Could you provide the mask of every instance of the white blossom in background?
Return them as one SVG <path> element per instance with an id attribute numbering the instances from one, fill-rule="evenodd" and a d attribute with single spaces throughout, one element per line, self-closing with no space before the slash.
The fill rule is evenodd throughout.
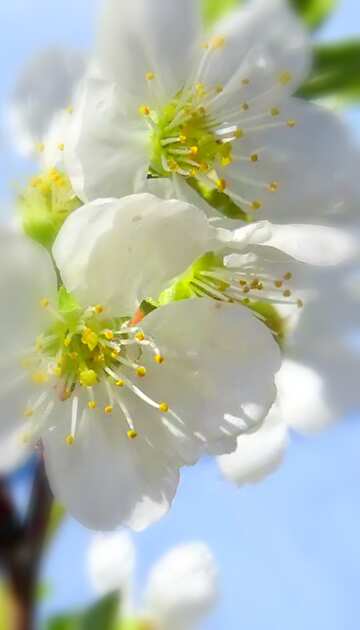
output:
<path id="1" fill-rule="evenodd" d="M 152 630 L 194 630 L 209 613 L 216 604 L 218 597 L 218 574 L 214 558 L 206 545 L 200 542 L 189 543 L 176 546 L 166 554 L 152 567 L 143 593 L 142 604 L 138 607 L 134 606 L 132 594 L 135 550 L 130 536 L 122 532 L 111 535 L 98 535 L 93 538 L 89 550 L 88 563 L 90 579 L 97 593 L 102 594 L 116 590 L 120 591 L 122 619 L 125 627 L 129 617 L 135 628 L 148 628 Z"/>
<path id="2" fill-rule="evenodd" d="M 188 184 L 189 178 L 228 194 L 234 202 L 250 215 L 263 213 L 266 218 L 279 222 L 311 219 L 315 214 L 342 211 L 352 173 L 356 172 L 350 135 L 337 116 L 325 109 L 292 96 L 307 76 L 311 62 L 310 43 L 303 27 L 284 0 L 255 0 L 217 23 L 213 34 L 201 31 L 199 0 L 170 1 L 124 0 L 106 0 L 99 30 L 96 59 L 97 77 L 89 76 L 83 83 L 81 96 L 72 117 L 72 127 L 65 153 L 67 170 L 77 195 L 84 201 L 109 196 L 119 197 L 155 185 L 147 179 L 148 172 L 162 177 L 169 196 L 194 200 L 194 192 Z"/>
<path id="3" fill-rule="evenodd" d="M 72 105 L 78 85 L 85 72 L 86 67 L 84 55 L 77 51 L 71 51 L 58 47 L 51 47 L 37 53 L 30 59 L 17 78 L 8 106 L 8 114 L 12 131 L 12 140 L 18 151 L 26 155 L 45 154 L 44 163 L 50 162 L 49 147 L 51 143 L 53 153 L 60 146 L 63 141 L 63 133 L 58 129 L 64 127 L 67 119 L 72 110 Z M 49 166 L 55 166 L 55 162 Z"/>

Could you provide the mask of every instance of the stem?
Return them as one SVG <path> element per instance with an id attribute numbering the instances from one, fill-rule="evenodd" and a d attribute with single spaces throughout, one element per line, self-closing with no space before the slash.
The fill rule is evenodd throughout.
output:
<path id="1" fill-rule="evenodd" d="M 34 630 L 35 614 L 36 589 L 40 565 L 52 503 L 52 497 L 45 473 L 42 459 L 38 464 L 34 479 L 32 491 L 27 514 L 23 526 L 19 521 L 16 511 L 6 490 L 4 483 L 0 481 L 0 559 L 6 571 L 8 577 L 12 608 L 11 630 Z"/>

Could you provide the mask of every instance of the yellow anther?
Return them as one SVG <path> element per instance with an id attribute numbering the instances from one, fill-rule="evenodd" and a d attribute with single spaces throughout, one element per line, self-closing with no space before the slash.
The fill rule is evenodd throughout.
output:
<path id="1" fill-rule="evenodd" d="M 250 79 L 246 78 L 244 78 L 243 80 L 242 78 L 241 84 L 244 86 L 246 86 L 250 84 Z"/>
<path id="2" fill-rule="evenodd" d="M 40 304 L 41 308 L 42 308 L 46 309 L 49 305 L 50 303 L 48 298 L 45 297 L 40 300 Z"/>
<path id="3" fill-rule="evenodd" d="M 83 331 L 81 340 L 84 345 L 88 346 L 91 351 L 93 351 L 97 345 L 99 340 L 97 334 L 91 329 L 87 327 Z"/>
<path id="4" fill-rule="evenodd" d="M 287 126 L 290 128 L 294 128 L 296 126 L 297 122 L 293 119 L 289 119 L 287 122 Z"/>
<path id="5" fill-rule="evenodd" d="M 149 106 L 145 105 L 141 105 L 138 109 L 139 113 L 144 116 L 149 116 L 150 114 L 150 110 Z"/>
<path id="6" fill-rule="evenodd" d="M 38 385 L 42 385 L 47 383 L 49 379 L 48 374 L 42 371 L 38 371 L 33 373 L 31 378 L 32 378 L 33 383 L 37 384 Z"/>
<path id="7" fill-rule="evenodd" d="M 111 415 L 113 411 L 113 406 L 111 405 L 106 405 L 104 408 L 104 413 L 107 415 Z"/>
<path id="8" fill-rule="evenodd" d="M 209 44 L 212 49 L 219 49 L 224 47 L 225 41 L 225 37 L 223 36 L 215 36 L 210 40 Z"/>
<path id="9" fill-rule="evenodd" d="M 274 286 L 277 288 L 281 288 L 283 285 L 283 284 L 282 280 L 275 280 L 274 282 Z"/>
<path id="10" fill-rule="evenodd" d="M 240 280 L 239 283 L 241 286 L 245 286 L 247 285 L 247 281 L 245 280 Z"/>
<path id="11" fill-rule="evenodd" d="M 262 203 L 262 202 L 258 200 L 254 200 L 251 204 L 252 209 L 255 210 L 261 209 L 263 204 Z"/>
<path id="12" fill-rule="evenodd" d="M 250 161 L 254 163 L 258 162 L 259 158 L 258 154 L 256 153 L 254 153 L 250 155 Z"/>
<path id="13" fill-rule="evenodd" d="M 138 437 L 138 433 L 136 431 L 132 429 L 127 432 L 127 435 L 128 439 L 133 440 L 137 438 Z"/>
<path id="14" fill-rule="evenodd" d="M 169 161 L 168 159 L 168 165 L 170 170 L 175 172 L 176 171 L 179 169 L 179 165 L 178 164 L 174 159 L 170 159 Z"/>
<path id="15" fill-rule="evenodd" d="M 187 139 L 188 138 L 184 135 L 182 133 L 179 137 L 179 141 L 181 144 L 185 144 Z"/>
<path id="16" fill-rule="evenodd" d="M 161 354 L 157 354 L 154 356 L 154 360 L 157 364 L 161 365 L 165 360 L 164 356 L 161 355 Z"/>
<path id="17" fill-rule="evenodd" d="M 218 84 L 215 89 L 215 92 L 218 94 L 222 93 L 224 89 L 224 87 L 220 84 Z"/>
<path id="18" fill-rule="evenodd" d="M 120 354 L 118 350 L 115 350 L 111 352 L 111 358 L 115 360 L 118 358 L 119 354 Z"/>
<path id="19" fill-rule="evenodd" d="M 79 376 L 80 384 L 85 387 L 90 387 L 94 386 L 97 382 L 97 375 L 95 371 L 90 369 L 86 369 L 81 371 Z"/>
<path id="20" fill-rule="evenodd" d="M 94 307 L 94 310 L 97 315 L 98 313 L 98 315 L 103 313 L 105 309 L 103 308 L 105 307 L 99 304 Z"/>
<path id="21" fill-rule="evenodd" d="M 279 75 L 279 81 L 281 85 L 287 85 L 292 81 L 292 77 L 293 78 L 291 73 L 287 71 L 283 72 Z"/>
<path id="22" fill-rule="evenodd" d="M 142 331 L 138 331 L 140 332 L 136 333 L 135 338 L 137 341 L 141 342 L 145 340 L 145 335 Z"/>
<path id="23" fill-rule="evenodd" d="M 250 107 L 248 103 L 244 102 L 243 104 L 242 102 L 241 109 L 243 111 L 248 111 Z"/>
<path id="24" fill-rule="evenodd" d="M 32 417 L 34 412 L 32 408 L 26 408 L 23 415 L 27 418 Z"/>
<path id="25" fill-rule="evenodd" d="M 199 167 L 201 172 L 207 173 L 209 169 L 209 165 L 205 162 L 201 162 L 203 163 L 200 163 Z"/>
<path id="26" fill-rule="evenodd" d="M 103 333 L 106 339 L 110 341 L 114 339 L 114 334 L 111 330 L 107 329 L 109 330 L 105 330 Z"/>
<path id="27" fill-rule="evenodd" d="M 268 187 L 268 191 L 271 192 L 277 192 L 277 191 L 279 187 L 279 183 L 276 181 L 271 181 Z"/>
<path id="28" fill-rule="evenodd" d="M 125 383 L 123 379 L 119 379 L 115 381 L 115 385 L 120 388 L 124 387 Z"/>
<path id="29" fill-rule="evenodd" d="M 161 402 L 159 405 L 159 410 L 163 413 L 167 413 L 169 410 L 169 405 L 165 402 Z"/>
<path id="30" fill-rule="evenodd" d="M 92 400 L 88 402 L 88 408 L 91 410 L 95 410 L 97 406 L 97 404 L 95 400 Z"/>
<path id="31" fill-rule="evenodd" d="M 248 286 L 244 286 L 243 290 L 242 290 L 245 294 L 250 292 L 250 288 Z"/>
<path id="32" fill-rule="evenodd" d="M 304 306 L 304 302 L 300 299 L 298 299 L 297 302 L 297 306 L 298 308 L 302 308 Z"/>
<path id="33" fill-rule="evenodd" d="M 136 371 L 137 376 L 141 378 L 145 376 L 147 371 L 146 372 L 146 368 L 142 366 L 141 366 L 137 368 Z"/>
<path id="34" fill-rule="evenodd" d="M 283 296 L 286 297 L 290 297 L 291 295 L 291 291 L 288 289 L 287 289 L 283 291 Z"/>
<path id="35" fill-rule="evenodd" d="M 145 77 L 147 81 L 151 81 L 155 79 L 155 73 L 151 71 L 150 71 L 145 74 Z"/>
<path id="36" fill-rule="evenodd" d="M 280 109 L 276 107 L 272 107 L 270 111 L 271 116 L 276 117 L 280 115 Z"/>
<path id="37" fill-rule="evenodd" d="M 72 435 L 70 434 L 66 437 L 65 441 L 68 446 L 70 446 L 74 445 L 75 441 L 75 437 Z"/>
<path id="38" fill-rule="evenodd" d="M 199 150 L 199 148 L 195 145 L 191 147 L 190 150 L 191 155 L 194 157 L 198 154 Z"/>
<path id="39" fill-rule="evenodd" d="M 227 186 L 227 183 L 225 179 L 222 178 L 217 180 L 216 185 L 218 189 L 220 192 L 224 192 Z"/>
<path id="40" fill-rule="evenodd" d="M 70 105 L 66 108 L 66 112 L 70 114 L 72 114 L 74 110 L 73 106 L 71 105 Z"/>
<path id="41" fill-rule="evenodd" d="M 244 135 L 245 135 L 243 130 L 241 129 L 236 129 L 235 133 L 234 131 L 234 136 L 238 139 L 240 139 L 244 137 Z"/>
<path id="42" fill-rule="evenodd" d="M 202 83 L 198 83 L 195 85 L 195 89 L 198 96 L 203 96 L 205 93 L 206 89 L 204 84 Z"/>
<path id="43" fill-rule="evenodd" d="M 290 272 L 286 272 L 288 273 L 285 273 L 283 277 L 284 277 L 285 281 L 286 279 L 287 281 L 292 279 L 293 278 L 293 274 Z"/>
<path id="44" fill-rule="evenodd" d="M 45 147 L 44 143 L 38 143 L 37 142 L 36 147 L 37 152 L 42 153 L 44 152 L 45 148 Z"/>
<path id="45" fill-rule="evenodd" d="M 53 375 L 57 377 L 60 377 L 62 374 L 62 367 L 60 366 L 56 366 L 53 370 Z"/>
<path id="46" fill-rule="evenodd" d="M 59 143 L 57 148 L 61 151 L 64 151 L 65 147 L 64 143 Z"/>
<path id="47" fill-rule="evenodd" d="M 224 167 L 229 166 L 232 162 L 233 161 L 231 155 L 224 157 L 221 160 L 221 165 Z"/>

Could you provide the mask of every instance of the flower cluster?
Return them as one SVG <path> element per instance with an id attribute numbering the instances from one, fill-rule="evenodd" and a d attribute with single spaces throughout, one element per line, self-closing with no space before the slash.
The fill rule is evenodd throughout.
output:
<path id="1" fill-rule="evenodd" d="M 284 1 L 259 0 L 227 17 L 211 34 L 200 29 L 200 2 L 192 0 L 106 0 L 93 59 L 70 74 L 66 92 L 73 102 L 57 104 L 51 117 L 45 102 L 46 124 L 39 125 L 39 108 L 34 107 L 36 126 L 24 114 L 18 93 L 14 109 L 17 129 L 25 129 L 37 146 L 41 171 L 18 198 L 24 233 L 1 228 L 2 347 L 0 396 L 6 413 L 0 426 L 4 441 L 19 433 L 27 447 L 40 445 L 53 492 L 74 516 L 93 529 L 111 529 L 122 523 L 139 531 L 166 513 L 176 492 L 181 466 L 195 464 L 203 454 L 219 455 L 222 471 L 237 482 L 256 479 L 273 468 L 285 447 L 287 426 L 294 419 L 281 414 L 293 406 L 299 415 L 307 413 L 301 371 L 307 368 L 296 362 L 297 334 L 309 312 L 321 310 L 321 267 L 342 269 L 355 255 L 355 236 L 341 224 L 341 213 L 352 212 L 352 173 L 359 158 L 343 125 L 334 114 L 292 96 L 308 71 L 309 53 L 306 34 Z M 39 73 L 44 82 L 44 65 L 40 60 L 28 71 Z"/>

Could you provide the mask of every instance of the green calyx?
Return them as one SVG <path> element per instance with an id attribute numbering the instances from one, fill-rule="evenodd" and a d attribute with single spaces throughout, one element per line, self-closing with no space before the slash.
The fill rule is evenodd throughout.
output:
<path id="1" fill-rule="evenodd" d="M 65 220 L 71 213 L 82 205 L 78 197 L 74 194 L 68 177 L 63 173 L 54 168 L 45 173 L 32 178 L 28 187 L 19 197 L 19 207 L 24 231 L 28 236 L 48 249 L 51 248 L 57 235 Z"/>
<path id="2" fill-rule="evenodd" d="M 199 291 L 197 287 L 197 280 L 201 277 L 201 273 L 222 267 L 223 267 L 223 261 L 222 257 L 210 252 L 200 258 L 180 276 L 174 280 L 172 284 L 160 294 L 158 301 L 159 306 L 165 305 L 171 302 L 178 301 L 195 297 L 199 297 Z M 220 288 L 224 290 L 228 285 L 225 281 Z"/>

